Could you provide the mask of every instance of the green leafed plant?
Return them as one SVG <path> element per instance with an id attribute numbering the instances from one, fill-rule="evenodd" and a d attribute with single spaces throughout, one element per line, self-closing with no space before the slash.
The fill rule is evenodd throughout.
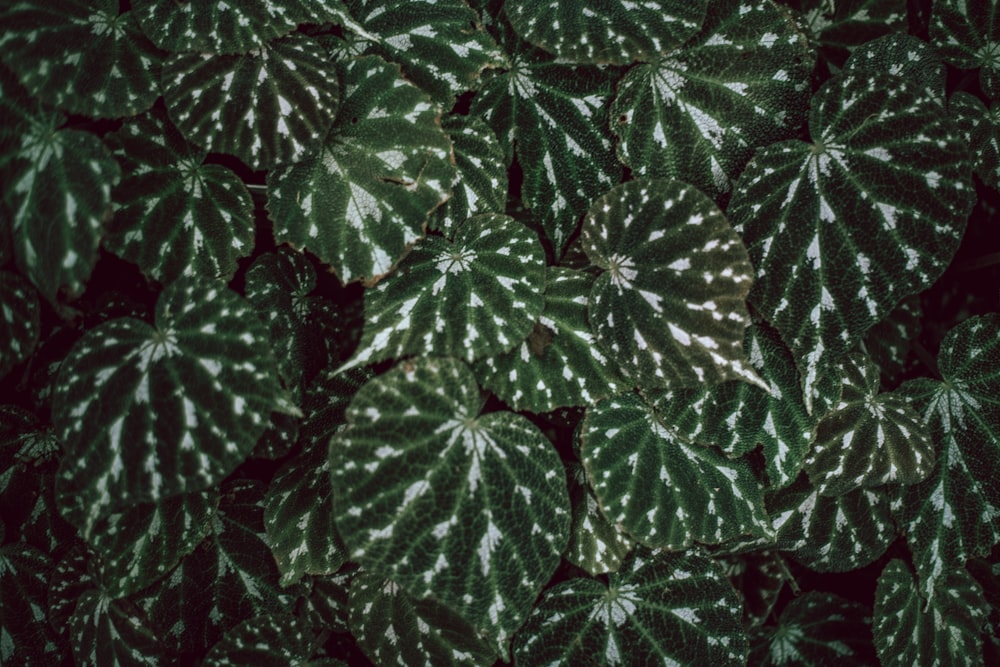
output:
<path id="1" fill-rule="evenodd" d="M 0 665 L 471 665 L 476 667 L 666 665 L 1000 665 L 1000 120 L 1000 8 L 995 0 L 587 0 L 564 2 L 481 0 L 9 0 L 0 12 Z"/>

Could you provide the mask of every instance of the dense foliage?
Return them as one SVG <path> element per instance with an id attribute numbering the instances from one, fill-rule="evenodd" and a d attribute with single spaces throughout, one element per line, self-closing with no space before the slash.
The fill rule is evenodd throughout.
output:
<path id="1" fill-rule="evenodd" d="M 478 0 L 5 0 L 0 18 L 0 665 L 379 664 L 1000 665 L 1000 3 L 995 0 L 689 0 L 569 2 Z"/>

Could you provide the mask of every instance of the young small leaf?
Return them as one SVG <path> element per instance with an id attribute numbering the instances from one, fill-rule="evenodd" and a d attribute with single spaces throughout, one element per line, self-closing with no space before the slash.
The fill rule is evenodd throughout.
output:
<path id="1" fill-rule="evenodd" d="M 989 108 L 977 97 L 968 92 L 957 91 L 949 99 L 949 110 L 960 130 L 967 139 L 972 154 L 974 171 L 986 185 L 996 190 L 1000 190 L 1000 101 L 993 101 Z"/>
<path id="2" fill-rule="evenodd" d="M 804 466 L 812 482 L 823 495 L 841 495 L 859 487 L 869 488 L 892 483 L 907 485 L 918 483 L 928 477 L 934 466 L 934 448 L 927 429 L 918 415 L 901 395 L 879 392 L 879 375 L 877 366 L 864 353 L 853 353 L 844 360 L 842 398 L 834 411 L 819 421 L 814 444 Z"/>
<path id="3" fill-rule="evenodd" d="M 994 99 L 1000 97 L 1000 60 L 997 56 L 1000 45 L 1000 13 L 995 0 L 939 0 L 934 3 L 929 30 L 930 40 L 949 64 L 962 69 L 979 69 L 980 87 L 987 97 Z"/>
<path id="4" fill-rule="evenodd" d="M 567 466 L 569 471 L 572 518 L 570 541 L 564 554 L 565 559 L 592 575 L 617 571 L 633 547 L 633 541 L 606 518 L 600 509 L 598 502 L 586 479 L 586 474 L 582 465 L 571 461 Z"/>
<path id="5" fill-rule="evenodd" d="M 2 270 L 0 274 L 0 303 L 2 307 L 0 314 L 0 378 L 31 355 L 40 336 L 40 305 L 38 294 L 29 282 L 17 273 Z"/>

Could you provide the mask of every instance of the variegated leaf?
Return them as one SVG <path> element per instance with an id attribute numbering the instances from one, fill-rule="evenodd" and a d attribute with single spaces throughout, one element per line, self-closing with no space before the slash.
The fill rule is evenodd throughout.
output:
<path id="1" fill-rule="evenodd" d="M 964 569 L 948 569 L 935 585 L 935 593 L 928 602 L 919 592 L 924 586 L 918 584 L 907 564 L 900 560 L 893 560 L 887 564 L 881 575 L 875 592 L 874 629 L 875 642 L 881 664 L 885 667 L 905 667 L 936 664 L 963 667 L 982 665 L 982 632 L 988 611 L 981 587 Z"/>
<path id="2" fill-rule="evenodd" d="M 309 627 L 303 619 L 286 613 L 271 613 L 252 617 L 228 631 L 222 639 L 210 649 L 201 665 L 205 667 L 243 667 L 248 665 L 319 665 L 309 661 L 316 649 L 316 631 Z"/>
<path id="3" fill-rule="evenodd" d="M 934 448 L 927 429 L 918 415 L 903 397 L 890 392 L 879 393 L 880 378 L 877 366 L 864 353 L 852 353 L 844 361 L 841 399 L 833 411 L 819 422 L 814 443 L 805 465 L 811 481 L 823 495 L 841 495 L 859 487 L 869 488 L 891 484 L 911 485 L 926 479 L 935 465 Z"/>
<path id="4" fill-rule="evenodd" d="M 505 659 L 511 634 L 521 625 L 545 582 L 551 578 L 569 535 L 570 506 L 559 456 L 542 432 L 524 417 L 508 412 L 479 413 L 481 401 L 475 380 L 466 366 L 456 360 L 423 358 L 401 364 L 363 386 L 348 408 L 348 427 L 331 440 L 330 465 L 335 495 L 335 520 L 352 559 L 372 572 L 392 580 L 417 599 L 432 597 L 459 615 Z"/>
<path id="5" fill-rule="evenodd" d="M 809 95 L 809 78 L 815 56 L 787 13 L 769 0 L 717 0 L 710 3 L 702 30 L 684 46 L 631 69 L 621 82 L 612 109 L 612 129 L 619 138 L 618 154 L 636 176 L 682 179 L 716 199 L 725 194 L 758 147 L 794 136 L 805 118 Z"/>
<path id="6" fill-rule="evenodd" d="M 989 108 L 974 94 L 958 90 L 949 97 L 949 110 L 960 130 L 966 138 L 972 153 L 973 167 L 976 174 L 987 186 L 1000 191 L 1000 101 L 993 101 Z"/>
<path id="7" fill-rule="evenodd" d="M 517 142 L 517 159 L 523 171 L 522 196 L 525 204 L 538 219 L 558 259 L 578 226 L 580 217 L 593 200 L 622 179 L 622 168 L 615 155 L 608 123 L 614 71 L 605 68 L 566 65 L 554 61 L 550 56 L 517 42 L 509 69 L 504 73 L 488 78 L 472 101 L 471 114 L 485 119 L 493 128 L 510 161 L 513 155 L 513 143 Z"/>
<path id="8" fill-rule="evenodd" d="M 607 583 L 592 579 L 578 578 L 563 582 L 548 590 L 515 640 L 514 651 L 517 665 L 581 665 L 648 664 L 734 666 L 747 664 L 748 640 L 741 623 L 741 602 L 718 565 L 695 551 L 682 553 L 641 553 L 629 558 L 618 572 L 609 575 Z"/>
<path id="9" fill-rule="evenodd" d="M 374 56 L 336 62 L 337 75 L 343 88 L 338 115 L 323 143 L 313 154 L 296 163 L 280 167 L 268 175 L 268 210 L 274 222 L 275 241 L 313 252 L 345 282 L 363 279 L 372 283 L 388 273 L 415 241 L 421 238 L 429 213 L 449 197 L 454 171 L 451 159 L 451 143 L 439 126 L 440 111 L 422 91 L 400 78 L 399 68 Z"/>
<path id="10" fill-rule="evenodd" d="M 13 368 L 31 356 L 40 335 L 40 305 L 38 294 L 29 282 L 19 274 L 7 271 L 0 271 L 0 335 L 0 379 Z"/>
<path id="11" fill-rule="evenodd" d="M 437 209 L 428 221 L 428 228 L 441 231 L 449 240 L 453 237 L 456 230 L 467 218 L 486 213 L 504 214 L 507 201 L 509 164 L 493 131 L 482 119 L 469 116 L 448 116 L 441 119 L 442 127 L 452 141 L 457 169 L 452 183 L 453 195 L 444 205 Z"/>
<path id="12" fill-rule="evenodd" d="M 265 44 L 245 55 L 214 55 L 203 53 L 176 53 L 165 60 L 162 77 L 163 93 L 169 116 L 189 141 L 210 151 L 235 155 L 252 169 L 266 169 L 300 160 L 319 146 L 334 120 L 340 97 L 338 77 L 332 75 L 324 50 L 318 42 L 302 34 L 296 33 Z"/>
<path id="13" fill-rule="evenodd" d="M 480 637 L 468 623 L 445 606 L 431 599 L 419 600 L 411 597 L 397 585 L 376 575 L 362 572 L 351 582 L 349 602 L 350 628 L 365 654 L 376 664 L 384 664 L 441 666 L 476 665 L 487 667 L 496 663 L 497 656 L 491 646 Z"/>
<path id="14" fill-rule="evenodd" d="M 962 69 L 979 69 L 980 87 L 987 97 L 994 99 L 1000 97 L 1000 10 L 995 0 L 938 0 L 933 6 L 929 31 L 930 41 L 949 64 Z"/>
<path id="15" fill-rule="evenodd" d="M 276 408 L 295 412 L 285 402 L 264 327 L 245 301 L 223 287 L 208 287 L 197 280 L 185 278 L 171 284 L 157 301 L 155 326 L 130 318 L 115 319 L 93 328 L 79 340 L 61 368 L 54 395 L 53 417 L 64 451 L 56 492 L 64 515 L 88 537 L 99 518 L 141 502 L 155 502 L 175 494 L 202 490 L 220 481 L 246 457 L 266 427 L 268 415 Z"/>
<path id="16" fill-rule="evenodd" d="M 114 118 L 136 115 L 150 108 L 160 93 L 159 80 L 163 54 L 140 31 L 132 11 L 119 13 L 119 3 L 112 0 L 23 0 L 0 8 L 0 23 L 6 27 L 0 35 L 0 50 L 4 61 L 18 76 L 30 93 L 45 103 L 68 112 L 99 118 Z"/>
<path id="17" fill-rule="evenodd" d="M 73 651 L 74 664 L 80 667 L 102 667 L 106 665 L 160 665 L 166 658 L 166 649 L 140 611 L 126 601 L 112 601 L 97 589 L 90 589 L 83 592 L 76 604 L 69 621 L 70 644 Z"/>
<path id="18" fill-rule="evenodd" d="M 911 343 L 919 338 L 922 328 L 923 312 L 919 295 L 913 295 L 903 300 L 888 316 L 869 330 L 864 341 L 864 347 L 879 367 L 885 386 L 893 387 L 898 386 L 901 376 L 909 369 L 913 362 L 910 358 Z"/>
<path id="19" fill-rule="evenodd" d="M 811 144 L 795 140 L 772 145 L 759 151 L 740 178 L 727 213 L 746 243 L 757 274 L 749 299 L 792 347 L 802 373 L 807 406 L 813 405 L 816 382 L 876 323 L 885 317 L 901 299 L 932 284 L 947 265 L 958 246 L 974 196 L 966 150 L 940 104 L 917 84 L 879 72 L 859 70 L 828 80 L 814 96 L 810 122 Z M 844 265 L 845 249 L 850 249 L 851 261 Z"/>
<path id="20" fill-rule="evenodd" d="M 38 549 L 22 543 L 12 541 L 0 546 L 0 640 L 0 662 L 4 665 L 51 665 L 62 664 L 68 656 L 68 649 L 49 625 L 47 594 L 50 577 L 55 565 L 49 556 Z M 0 539 L 4 539 L 4 526 L 0 522 Z"/>
<path id="21" fill-rule="evenodd" d="M 634 394 L 624 394 L 598 403 L 588 410 L 580 432 L 582 458 L 589 479 L 604 515 L 638 541 L 649 546 L 677 550 L 686 548 L 695 543 L 716 544 L 745 535 L 760 537 L 770 532 L 764 507 L 762 487 L 744 460 L 729 460 L 715 449 L 687 441 L 663 423 L 653 409 Z"/>
<path id="22" fill-rule="evenodd" d="M 767 497 L 767 506 L 776 539 L 775 549 L 788 552 L 797 561 L 818 572 L 844 572 L 861 568 L 875 561 L 882 555 L 897 536 L 897 530 L 890 511 L 890 499 L 885 490 L 859 488 L 840 496 L 824 496 L 810 484 L 804 472 L 795 483 Z"/>
<path id="23" fill-rule="evenodd" d="M 933 47 L 923 40 L 908 34 L 893 33 L 866 43 L 855 51 L 843 66 L 844 73 L 859 70 L 879 71 L 903 78 L 921 87 L 933 98 L 944 104 L 945 98 L 946 73 L 944 63 Z"/>
<path id="24" fill-rule="evenodd" d="M 592 575 L 617 571 L 634 546 L 632 539 L 609 521 L 601 511 L 597 500 L 587 481 L 584 467 L 574 461 L 568 463 L 570 496 L 572 505 L 572 520 L 569 543 L 563 558 Z"/>
<path id="25" fill-rule="evenodd" d="M 414 354 L 450 355 L 468 361 L 509 350 L 529 334 L 544 306 L 544 254 L 533 231 L 508 216 L 485 214 L 466 220 L 455 233 L 453 243 L 434 235 L 422 240 L 403 260 L 394 274 L 365 293 L 365 325 L 358 351 L 343 369 L 387 359 L 395 359 Z"/>
<path id="26" fill-rule="evenodd" d="M 929 479 L 905 491 L 898 515 L 914 557 L 913 562 L 919 577 L 922 596 L 931 600 L 942 575 L 963 565 L 969 557 L 986 555 L 1000 540 L 1000 487 L 997 483 L 997 472 L 1000 468 L 1000 315 L 992 314 L 972 318 L 952 329 L 942 343 L 937 360 L 943 380 L 919 379 L 906 382 L 897 392 L 910 399 L 930 431 L 937 452 L 937 465 Z"/>
<path id="27" fill-rule="evenodd" d="M 428 92 L 436 102 L 450 107 L 455 96 L 476 87 L 480 73 L 485 69 L 503 65 L 503 54 L 491 36 L 481 28 L 476 14 L 464 0 L 345 0 L 350 13 L 365 32 L 354 48 L 358 53 L 373 53 L 402 65 L 406 78 Z"/>
<path id="28" fill-rule="evenodd" d="M 600 399 L 626 389 L 624 382 L 597 344 L 587 318 L 587 299 L 595 279 L 592 274 L 550 266 L 546 272 L 544 309 L 527 338 L 511 351 L 481 360 L 474 369 L 483 385 L 516 410 L 547 412 L 559 407 L 590 405 Z"/>
<path id="29" fill-rule="evenodd" d="M 906 30 L 907 24 L 907 0 L 801 0 L 800 7 L 802 22 L 812 40 L 820 46 L 824 55 L 835 65 L 841 65 L 848 53 L 859 46 L 894 31 Z"/>
<path id="30" fill-rule="evenodd" d="M 626 65 L 636 61 L 651 61 L 674 49 L 696 33 L 704 21 L 708 2 L 704 0 L 665 0 L 639 3 L 617 0 L 612 2 L 592 3 L 582 7 L 576 4 L 531 2 L 511 3 L 505 6 L 505 13 L 515 30 L 523 39 L 556 55 L 562 60 L 580 63 L 606 63 Z"/>
<path id="31" fill-rule="evenodd" d="M 166 284 L 183 275 L 197 275 L 226 282 L 236 273 L 238 260 L 251 253 L 254 243 L 254 210 L 250 193 L 236 174 L 222 165 L 203 164 L 207 153 L 187 142 L 162 111 L 157 109 L 127 123 L 108 140 L 123 168 L 124 177 L 112 193 L 116 211 L 102 242 L 105 248 L 138 266 L 147 276 Z"/>
<path id="32" fill-rule="evenodd" d="M 740 378 L 767 388 L 746 361 L 742 347 L 744 331 L 750 320 L 744 300 L 754 276 L 743 244 L 717 206 L 696 188 L 677 181 L 639 179 L 617 186 L 594 202 L 583 221 L 581 236 L 583 248 L 591 262 L 604 270 L 590 292 L 588 316 L 597 340 L 626 378 L 641 387 L 700 385 Z"/>

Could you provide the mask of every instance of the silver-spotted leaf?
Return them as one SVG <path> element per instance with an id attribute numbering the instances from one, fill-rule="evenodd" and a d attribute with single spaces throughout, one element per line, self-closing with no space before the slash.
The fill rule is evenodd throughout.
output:
<path id="1" fill-rule="evenodd" d="M 61 664 L 66 656 L 66 649 L 49 623 L 47 597 L 50 576 L 54 566 L 51 558 L 38 549 L 19 542 L 10 542 L 0 547 L 0 640 L 0 662 L 5 665 L 32 665 Z M 0 523 L 0 540 L 4 530 Z"/>
<path id="2" fill-rule="evenodd" d="M 769 0 L 720 0 L 710 3 L 706 20 L 699 34 L 682 47 L 631 69 L 621 82 L 612 109 L 612 129 L 619 138 L 618 154 L 636 176 L 683 179 L 715 199 L 731 190 L 731 185 L 758 147 L 794 136 L 806 116 L 809 94 L 809 78 L 815 56 L 787 12 Z"/>
<path id="3" fill-rule="evenodd" d="M 570 498 L 572 505 L 572 520 L 569 544 L 563 556 L 567 561 L 593 575 L 617 571 L 633 547 L 633 541 L 606 518 L 600 509 L 598 502 L 586 479 L 585 470 L 581 464 L 574 462 L 568 462 Z"/>
<path id="4" fill-rule="evenodd" d="M 445 204 L 436 210 L 428 222 L 428 227 L 442 232 L 450 240 L 457 229 L 467 218 L 484 213 L 505 213 L 508 189 L 508 162 L 493 130 L 480 118 L 469 116 L 445 116 L 440 123 L 452 142 L 456 163 L 456 173 L 452 183 L 453 195 Z"/>
<path id="5" fill-rule="evenodd" d="M 74 664 L 83 667 L 103 667 L 107 665 L 160 665 L 166 658 L 164 646 L 139 609 L 125 601 L 112 600 L 99 590 L 92 588 L 83 592 L 77 601 L 69 620 L 70 643 L 73 652 Z"/>
<path id="6" fill-rule="evenodd" d="M 228 482 L 221 487 L 221 498 L 218 509 L 210 520 L 210 530 L 205 540 L 149 592 L 149 616 L 157 635 L 174 651 L 202 653 L 222 638 L 224 634 L 243 621 L 262 614 L 289 612 L 297 596 L 305 592 L 302 586 L 280 588 L 278 567 L 265 541 L 263 520 L 265 488 L 260 481 L 243 479 Z"/>
<path id="7" fill-rule="evenodd" d="M 507 412 L 480 414 L 481 400 L 473 375 L 464 364 L 455 360 L 425 358 L 403 363 L 361 387 L 348 409 L 348 427 L 333 438 L 329 452 L 335 497 L 335 520 L 353 561 L 395 582 L 416 599 L 432 597 L 467 621 L 504 658 L 509 638 L 523 622 L 540 591 L 555 570 L 569 535 L 570 509 L 565 476 L 557 452 L 538 428 L 522 416 Z"/>
<path id="8" fill-rule="evenodd" d="M 228 282 L 236 272 L 238 260 L 252 252 L 254 241 L 254 210 L 250 193 L 236 174 L 224 166 L 203 163 L 207 153 L 187 142 L 162 111 L 156 110 L 127 122 L 108 140 L 123 167 L 124 177 L 112 193 L 116 211 L 102 242 L 106 249 L 135 264 L 148 276 L 162 283 L 168 283 L 183 275 L 196 275 Z"/>
<path id="9" fill-rule="evenodd" d="M 818 410 L 811 415 L 806 411 L 798 374 L 791 353 L 773 330 L 761 323 L 747 327 L 744 345 L 751 365 L 768 386 L 768 391 L 741 381 L 733 380 L 709 387 L 647 392 L 661 418 L 688 439 L 707 445 L 717 446 L 730 456 L 740 456 L 754 449 L 758 444 L 762 446 L 768 476 L 772 489 L 787 486 L 798 476 L 814 438 Z M 831 374 L 820 395 L 824 413 L 840 400 L 841 388 L 838 377 Z"/>
<path id="10" fill-rule="evenodd" d="M 622 179 L 622 168 L 614 153 L 613 138 L 609 129 L 609 100 L 612 94 L 613 70 L 591 66 L 574 66 L 553 62 L 551 57 L 520 44 L 513 53 L 510 69 L 487 80 L 472 101 L 471 114 L 485 118 L 495 132 L 510 161 L 513 155 L 513 143 L 517 143 L 517 158 L 523 172 L 522 195 L 524 203 L 539 221 L 558 258 L 578 226 L 580 217 L 593 200 Z"/>
<path id="11" fill-rule="evenodd" d="M 280 582 L 284 587 L 293 584 L 307 574 L 334 574 L 346 562 L 346 550 L 340 538 L 333 520 L 333 493 L 330 477 L 328 443 L 324 441 L 305 442 L 302 449 L 279 469 L 269 485 L 265 499 L 264 522 L 268 543 L 282 576 Z"/>
<path id="12" fill-rule="evenodd" d="M 397 585 L 374 574 L 360 573 L 353 580 L 350 587 L 349 608 L 350 629 L 364 653 L 376 664 L 423 665 L 443 666 L 474 665 L 488 666 L 496 663 L 497 655 L 488 643 L 478 636 L 470 625 L 445 606 L 431 599 L 419 600 L 411 597 Z"/>
<path id="13" fill-rule="evenodd" d="M 678 550 L 690 547 L 693 543 L 716 544 L 745 535 L 763 536 L 770 532 L 764 508 L 763 491 L 747 463 L 741 459 L 730 460 L 713 448 L 691 443 L 663 424 L 652 407 L 633 394 L 624 394 L 598 403 L 588 410 L 580 432 L 582 458 L 589 479 L 604 515 L 638 541 L 649 546 Z"/>
<path id="14" fill-rule="evenodd" d="M 162 88 L 169 116 L 189 141 L 210 151 L 235 155 L 252 169 L 265 169 L 299 160 L 316 149 L 333 123 L 340 96 L 338 77 L 333 75 L 324 50 L 315 39 L 295 33 L 264 45 L 246 55 L 214 55 L 202 53 L 174 54 L 165 61 L 162 74 Z"/>
<path id="15" fill-rule="evenodd" d="M 934 467 L 934 448 L 927 429 L 920 417 L 904 398 L 891 392 L 879 393 L 880 376 L 877 367 L 866 354 L 856 352 L 849 355 L 843 362 L 841 399 L 833 411 L 819 422 L 814 443 L 806 461 L 805 468 L 813 485 L 824 495 L 841 495 L 859 487 L 871 488 L 888 484 L 914 484 L 926 479 Z"/>
<path id="16" fill-rule="evenodd" d="M 159 48 L 173 52 L 195 52 L 225 54 L 242 54 L 261 47 L 272 40 L 294 31 L 299 23 L 344 23 L 348 18 L 341 0 L 222 0 L 218 2 L 162 2 L 158 0 L 135 0 L 132 4 L 141 28 Z"/>
<path id="17" fill-rule="evenodd" d="M 304 416 L 301 426 L 301 434 L 304 441 L 328 445 L 330 437 L 347 423 L 346 409 L 356 392 L 372 377 L 373 373 L 367 368 L 354 369 L 341 373 L 331 368 L 325 368 L 313 381 L 306 390 L 302 405 Z"/>
<path id="18" fill-rule="evenodd" d="M 864 347 L 879 367 L 885 385 L 892 387 L 898 386 L 901 377 L 912 365 L 910 354 L 912 343 L 917 340 L 921 332 L 923 311 L 919 295 L 913 295 L 902 300 L 888 316 L 869 330 L 864 339 Z"/>
<path id="19" fill-rule="evenodd" d="M 13 250 L 17 266 L 50 302 L 55 302 L 61 289 L 73 296 L 81 293 L 96 261 L 102 227 L 111 214 L 111 192 L 122 174 L 119 166 L 99 138 L 93 134 L 77 130 L 57 129 L 63 120 L 61 114 L 44 114 L 31 119 L 25 126 L 11 169 L 4 196 L 13 216 L 10 225 Z"/>
<path id="20" fill-rule="evenodd" d="M 993 101 L 989 108 L 975 95 L 962 91 L 957 91 L 949 99 L 949 110 L 960 130 L 966 137 L 972 153 L 974 171 L 984 183 L 995 190 L 1000 190 L 1000 101 Z"/>
<path id="21" fill-rule="evenodd" d="M 416 245 L 391 276 L 365 292 L 365 327 L 357 354 L 342 368 L 349 368 L 381 360 L 423 353 L 461 358 L 468 361 L 509 350 L 530 333 L 544 306 L 545 261 L 543 251 L 534 232 L 509 216 L 484 214 L 468 219 L 457 229 L 452 243 L 438 236 L 429 236 Z"/>
<path id="22" fill-rule="evenodd" d="M 592 3 L 583 7 L 569 3 L 522 2 L 505 5 L 505 14 L 516 32 L 525 40 L 548 51 L 569 62 L 627 65 L 635 61 L 652 61 L 681 44 L 698 31 L 705 19 L 708 2 L 704 0 L 671 0 L 639 3 L 616 0 L 612 2 Z"/>
<path id="23" fill-rule="evenodd" d="M 40 336 L 40 305 L 38 294 L 29 282 L 19 274 L 3 270 L 0 274 L 0 330 L 0 378 L 31 355 Z"/>
<path id="24" fill-rule="evenodd" d="M 996 0 L 940 0 L 933 5 L 929 33 L 930 41 L 948 63 L 962 69 L 979 69 L 980 86 L 985 95 L 992 99 L 1000 98 L 1000 13 Z"/>
<path id="25" fill-rule="evenodd" d="M 875 593 L 874 622 L 873 632 L 880 662 L 885 667 L 903 667 L 938 664 L 959 667 L 982 665 L 982 635 L 988 608 L 979 584 L 963 569 L 949 569 L 937 584 L 938 591 L 929 602 L 921 596 L 914 575 L 902 560 L 893 560 L 887 564 L 878 581 Z"/>
<path id="26" fill-rule="evenodd" d="M 972 317 L 951 330 L 942 343 L 938 357 L 938 363 L 943 381 L 919 379 L 906 382 L 897 392 L 909 398 L 929 429 L 936 448 L 938 466 L 927 480 L 905 490 L 899 516 L 914 558 L 913 562 L 919 576 L 923 598 L 932 598 L 939 578 L 951 570 L 962 567 L 969 557 L 986 555 L 1000 540 L 1000 487 L 997 483 L 997 472 L 1000 468 L 1000 314 Z"/>
<path id="27" fill-rule="evenodd" d="M 516 410 L 547 412 L 560 407 L 591 405 L 600 399 L 624 390 L 626 386 L 596 341 L 587 318 L 587 300 L 595 279 L 592 274 L 556 267 L 546 269 L 544 309 L 525 340 L 508 352 L 484 359 L 476 365 L 475 370 L 483 385 Z"/>
<path id="28" fill-rule="evenodd" d="M 743 244 L 717 206 L 696 188 L 678 181 L 639 179 L 617 186 L 594 202 L 584 218 L 581 236 L 583 248 L 591 262 L 605 271 L 595 282 L 589 297 L 589 320 L 597 340 L 625 377 L 638 386 L 653 387 L 713 384 L 730 379 L 742 378 L 766 388 L 745 359 L 742 346 L 745 327 L 750 323 L 745 301 L 754 274 Z"/>
<path id="29" fill-rule="evenodd" d="M 248 665 L 271 666 L 276 667 L 288 665 L 310 665 L 309 659 L 314 652 L 316 641 L 315 633 L 302 618 L 283 613 L 274 613 L 251 617 L 228 631 L 222 639 L 210 649 L 201 665 L 205 667 L 244 667 Z"/>
<path id="30" fill-rule="evenodd" d="M 802 0 L 800 7 L 801 20 L 811 39 L 821 47 L 823 54 L 835 65 L 840 65 L 848 53 L 857 47 L 894 31 L 906 30 L 907 24 L 907 0 Z"/>
<path id="31" fill-rule="evenodd" d="M 758 633 L 752 642 L 749 664 L 765 667 L 777 667 L 790 664 L 805 667 L 820 667 L 828 665 L 847 667 L 862 667 L 871 664 L 874 652 L 871 630 L 871 611 L 859 603 L 847 600 L 831 593 L 809 591 L 789 602 L 774 627 L 767 627 Z"/>
<path id="32" fill-rule="evenodd" d="M 114 118 L 136 115 L 150 108 L 160 93 L 159 80 L 163 54 L 143 35 L 130 11 L 119 14 L 119 3 L 112 0 L 25 0 L 7 4 L 0 12 L 0 23 L 6 27 L 0 38 L 0 50 L 4 61 L 18 76 L 30 93 L 45 103 L 69 112 L 99 118 Z"/>
<path id="33" fill-rule="evenodd" d="M 746 664 L 749 643 L 741 622 L 741 601 L 716 563 L 694 551 L 682 553 L 637 554 L 626 561 L 618 572 L 610 574 L 607 584 L 593 579 L 578 578 L 563 582 L 548 590 L 516 638 L 514 651 L 517 665 L 587 665 L 643 664 L 733 666 Z"/>
<path id="34" fill-rule="evenodd" d="M 818 572 L 844 572 L 861 568 L 875 561 L 882 555 L 897 536 L 897 530 L 890 509 L 890 499 L 885 490 L 859 488 L 840 496 L 824 496 L 810 484 L 804 472 L 795 483 L 767 497 L 767 506 L 776 538 L 776 549 L 788 552 L 797 561 Z"/>
<path id="35" fill-rule="evenodd" d="M 451 143 L 439 124 L 440 109 L 419 89 L 401 79 L 399 67 L 372 56 L 335 63 L 343 91 L 337 118 L 319 149 L 296 164 L 283 166 L 268 174 L 268 210 L 273 221 L 276 242 L 287 242 L 300 250 L 308 249 L 331 267 L 343 283 L 361 279 L 373 282 L 388 273 L 416 240 L 422 237 L 428 214 L 449 197 L 454 170 L 451 160 Z"/>
<path id="36" fill-rule="evenodd" d="M 941 274 L 957 248 L 974 196 L 966 148 L 941 105 L 918 84 L 883 73 L 861 69 L 828 80 L 814 96 L 809 125 L 813 143 L 794 140 L 762 148 L 740 177 L 727 213 L 746 243 L 757 272 L 749 300 L 780 333 L 797 358 L 809 407 L 813 404 L 816 382 L 876 323 L 884 318 L 902 298 L 926 288 Z"/>
<path id="37" fill-rule="evenodd" d="M 345 337 L 340 329 L 342 314 L 333 300 L 314 294 L 317 283 L 316 271 L 308 258 L 302 253 L 283 247 L 276 252 L 259 255 L 246 272 L 246 296 L 268 328 L 282 375 L 287 385 L 294 388 L 296 396 L 300 395 L 315 376 L 332 363 L 338 360 Z"/>
<path id="38" fill-rule="evenodd" d="M 477 15 L 464 0 L 345 0 L 351 15 L 365 31 L 364 38 L 354 48 L 360 52 L 378 54 L 390 61 L 401 64 L 405 77 L 430 94 L 435 101 L 445 106 L 451 106 L 455 96 L 476 87 L 480 73 L 485 69 L 500 66 L 503 62 L 503 54 L 491 36 L 480 26 Z"/>
<path id="39" fill-rule="evenodd" d="M 143 590 L 167 574 L 182 558 L 191 553 L 208 533 L 211 516 L 215 513 L 219 500 L 218 491 L 214 488 L 203 492 L 182 494 L 168 498 L 157 503 L 144 503 L 110 515 L 99 522 L 89 542 L 94 551 L 100 555 L 100 583 L 103 593 L 113 599 L 125 597 Z"/>
<path id="40" fill-rule="evenodd" d="M 907 79 L 923 88 L 934 98 L 943 104 L 945 99 L 946 72 L 944 63 L 934 48 L 924 41 L 911 35 L 900 33 L 893 33 L 871 41 L 858 48 L 844 64 L 843 71 L 866 70 L 879 71 Z"/>
<path id="41" fill-rule="evenodd" d="M 65 453 L 56 486 L 62 513 L 88 536 L 99 518 L 140 502 L 154 502 L 179 493 L 199 491 L 220 481 L 247 456 L 266 427 L 269 413 L 285 403 L 264 327 L 246 302 L 224 287 L 210 287 L 197 280 L 183 277 L 166 288 L 157 302 L 155 326 L 130 318 L 113 319 L 88 331 L 76 344 L 63 365 L 54 391 L 53 420 Z"/>

